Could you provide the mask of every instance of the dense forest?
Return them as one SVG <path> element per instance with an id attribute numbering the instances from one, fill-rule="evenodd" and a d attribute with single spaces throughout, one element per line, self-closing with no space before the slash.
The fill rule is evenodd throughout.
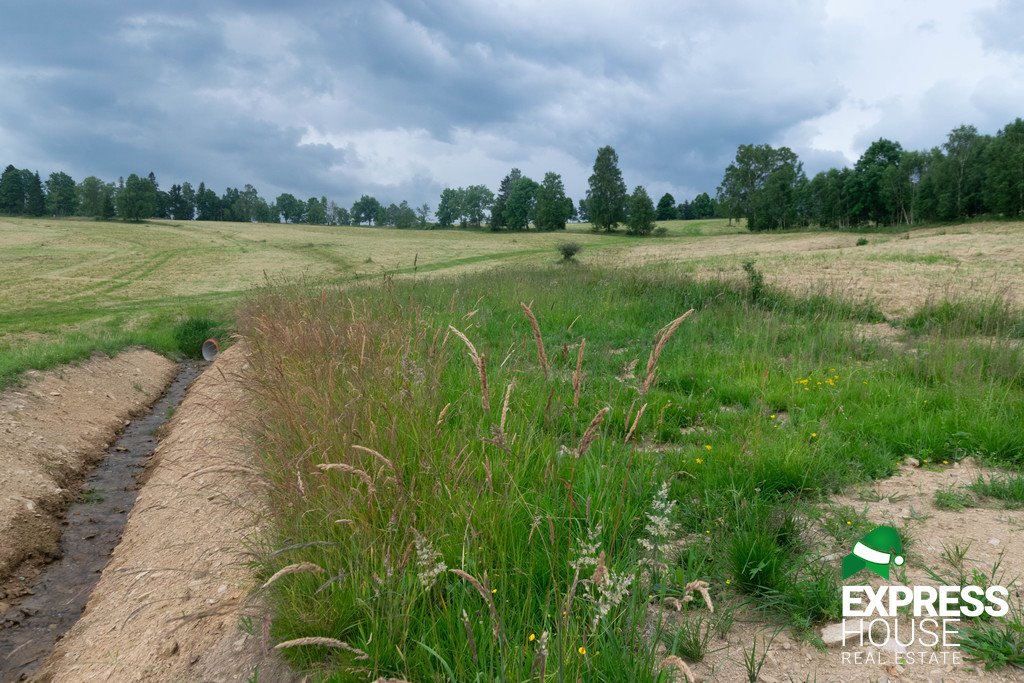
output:
<path id="1" fill-rule="evenodd" d="M 54 172 L 44 181 L 37 172 L 8 165 L 0 178 L 0 214 L 34 216 L 76 216 L 133 221 L 155 218 L 206 221 L 272 222 L 412 228 L 454 227 L 513 231 L 564 229 L 567 221 L 589 221 L 596 230 L 613 231 L 623 224 L 631 234 L 651 234 L 657 221 L 717 217 L 745 220 L 752 231 L 805 227 L 846 228 L 960 221 L 984 216 L 1012 218 L 1024 217 L 1024 119 L 1019 118 L 992 135 L 980 134 L 974 126 L 957 126 L 940 146 L 924 151 L 906 150 L 897 142 L 881 138 L 870 145 L 853 167 L 826 170 L 808 179 L 798 155 L 787 147 L 741 144 L 714 197 L 705 192 L 679 204 L 668 192 L 655 204 L 642 185 L 628 193 L 613 147 L 598 149 L 586 196 L 575 203 L 566 195 L 561 175 L 549 171 L 539 183 L 514 167 L 502 180 L 496 194 L 485 185 L 443 189 L 433 218 L 428 203 L 414 208 L 407 202 L 384 204 L 371 195 L 362 195 L 349 209 L 321 196 L 303 200 L 284 192 L 270 203 L 250 184 L 219 194 L 201 182 L 195 188 L 187 181 L 162 190 L 154 174 L 129 176 L 112 183 L 90 176 L 79 182 L 63 171 Z"/>

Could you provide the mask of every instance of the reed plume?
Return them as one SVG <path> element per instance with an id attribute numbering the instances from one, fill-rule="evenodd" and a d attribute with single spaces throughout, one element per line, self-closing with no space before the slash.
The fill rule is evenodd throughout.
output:
<path id="1" fill-rule="evenodd" d="M 641 393 L 646 394 L 653 383 L 655 377 L 657 364 L 664 347 L 682 323 L 694 313 L 694 309 L 690 309 L 679 317 L 672 321 L 660 330 L 655 336 L 655 344 L 649 357 L 646 370 L 646 376 Z"/>
<path id="2" fill-rule="evenodd" d="M 584 433 L 576 452 L 576 458 L 582 457 L 589 449 L 592 443 L 596 438 L 598 430 L 603 421 L 610 410 L 610 406 L 606 406 L 599 411 L 592 420 Z"/>
<path id="3" fill-rule="evenodd" d="M 467 347 L 471 359 L 477 367 L 481 385 L 481 395 L 482 405 L 485 412 L 490 412 L 489 392 L 488 387 L 486 368 L 483 357 L 477 351 L 475 347 L 466 335 L 453 326 L 449 325 L 449 329 L 461 339 Z"/>
<path id="4" fill-rule="evenodd" d="M 533 332 L 535 343 L 537 348 L 539 359 L 545 375 L 546 380 L 549 376 L 550 368 L 538 322 L 529 305 L 521 302 L 520 305 L 529 320 Z"/>

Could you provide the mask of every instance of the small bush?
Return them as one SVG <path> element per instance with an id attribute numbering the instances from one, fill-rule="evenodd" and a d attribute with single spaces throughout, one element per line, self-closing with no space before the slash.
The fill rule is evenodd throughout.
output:
<path id="1" fill-rule="evenodd" d="M 868 244 L 869 242 L 866 238 L 862 237 L 856 241 L 856 246 L 864 246 Z"/>
<path id="2" fill-rule="evenodd" d="M 755 268 L 755 261 L 748 261 L 743 263 L 742 267 L 746 274 L 748 279 L 750 300 L 755 303 L 762 299 L 765 291 L 765 285 L 764 276 L 762 272 Z"/>
<path id="3" fill-rule="evenodd" d="M 201 350 L 203 342 L 207 339 L 216 336 L 218 329 L 218 323 L 211 319 L 200 317 L 187 317 L 176 325 L 173 332 L 174 339 L 181 353 L 191 358 L 201 358 Z"/>
<path id="4" fill-rule="evenodd" d="M 652 231 L 653 236 L 658 237 L 662 237 L 666 236 L 668 232 L 668 228 L 664 226 L 658 226 Z"/>
<path id="5" fill-rule="evenodd" d="M 581 252 L 583 246 L 577 242 L 564 242 L 559 244 L 557 248 L 562 257 L 562 261 L 572 261 L 577 254 Z"/>

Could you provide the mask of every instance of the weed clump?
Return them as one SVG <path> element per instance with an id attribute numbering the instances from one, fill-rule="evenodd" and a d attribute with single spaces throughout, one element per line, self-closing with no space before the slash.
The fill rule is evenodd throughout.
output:
<path id="1" fill-rule="evenodd" d="M 579 242 L 570 241 L 560 243 L 557 248 L 562 257 L 562 262 L 574 262 L 575 258 L 582 250 L 582 246 Z"/>
<path id="2" fill-rule="evenodd" d="M 220 331 L 218 322 L 204 317 L 187 317 L 176 324 L 173 329 L 173 337 L 180 352 L 190 358 L 200 358 L 202 354 L 202 346 L 204 341 L 212 337 L 216 337 Z"/>

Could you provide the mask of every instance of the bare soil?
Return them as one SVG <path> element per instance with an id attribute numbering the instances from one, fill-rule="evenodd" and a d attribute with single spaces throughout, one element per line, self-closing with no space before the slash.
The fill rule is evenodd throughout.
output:
<path id="1" fill-rule="evenodd" d="M 130 418 L 144 411 L 162 392 L 176 372 L 174 363 L 151 351 L 131 350 L 114 358 L 96 357 L 86 363 L 43 373 L 29 372 L 21 386 L 12 387 L 0 394 L 0 524 L 0 624 L 9 605 L 6 600 L 23 595 L 41 567 L 58 555 L 62 516 L 70 503 L 80 494 L 79 485 L 85 472 L 104 454 L 106 448 Z"/>
<path id="2" fill-rule="evenodd" d="M 968 459 L 958 464 L 903 468 L 897 476 L 875 482 L 861 491 L 833 499 L 833 504 L 863 512 L 873 524 L 887 524 L 902 530 L 907 552 L 905 585 L 939 585 L 924 569 L 931 568 L 941 576 L 956 575 L 958 569 L 949 564 L 946 549 L 957 545 L 969 547 L 961 568 L 969 577 L 973 568 L 989 576 L 997 566 L 993 583 L 1008 586 L 1011 605 L 1018 605 L 1024 590 L 1024 511 L 1004 509 L 997 501 L 980 501 L 981 506 L 958 511 L 941 509 L 935 506 L 935 491 L 959 489 L 974 481 L 980 473 L 993 474 Z M 855 681 L 904 681 L 946 683 L 1024 681 L 1024 670 L 1010 667 L 995 671 L 985 671 L 982 665 L 967 660 L 962 654 L 942 656 L 939 650 L 918 645 L 901 654 L 867 644 L 819 649 L 792 632 L 773 625 L 741 608 L 736 612 L 736 622 L 725 638 L 714 637 L 703 662 L 689 664 L 699 680 L 728 682 L 746 680 L 743 658 L 756 639 L 759 654 L 768 641 L 772 642 L 759 680 L 768 683 L 806 681 L 851 683 Z M 831 547 L 822 550 L 835 558 L 836 566 L 849 548 Z M 905 641 L 911 625 L 901 620 L 901 639 Z M 680 620 L 680 615 L 666 611 L 667 618 Z M 874 578 L 866 583 L 881 586 L 882 580 Z M 891 584 L 900 584 L 900 578 L 893 574 Z"/>
<path id="3" fill-rule="evenodd" d="M 247 366 L 244 345 L 236 345 L 222 354 L 193 384 L 155 452 L 153 470 L 128 520 L 124 534 L 89 601 L 84 615 L 57 647 L 37 677 L 43 681 L 115 680 L 120 681 L 235 681 L 257 676 L 261 680 L 286 681 L 292 678 L 288 670 L 268 656 L 268 623 L 252 590 L 250 542 L 257 542 L 263 510 L 260 481 L 252 467 L 250 443 L 246 435 L 251 424 L 240 379 Z"/>

